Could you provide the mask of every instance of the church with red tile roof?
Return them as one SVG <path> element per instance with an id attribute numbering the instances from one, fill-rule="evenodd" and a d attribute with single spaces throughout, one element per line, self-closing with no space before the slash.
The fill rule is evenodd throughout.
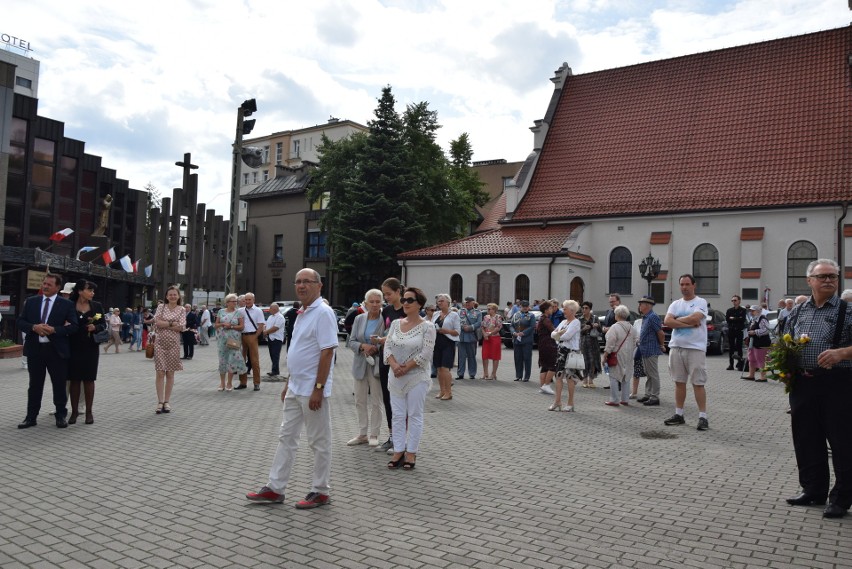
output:
<path id="1" fill-rule="evenodd" d="M 852 26 L 575 76 L 566 63 L 553 76 L 554 92 L 543 119 L 535 122 L 533 151 L 473 236 L 401 254 L 398 258 L 405 282 L 432 293 L 449 292 L 456 300 L 472 294 L 480 302 L 504 303 L 515 298 L 590 300 L 603 309 L 607 293 L 618 292 L 631 309 L 640 296 L 651 293 L 661 306 L 680 296 L 676 277 L 687 272 L 696 275 L 699 294 L 724 312 L 731 294 L 740 294 L 747 304 L 807 293 L 804 271 L 811 260 L 828 256 L 847 266 L 852 224 L 845 213 L 852 195 L 850 150 L 852 130 Z M 661 263 L 658 276 L 640 274 L 639 263 L 649 255 Z"/>

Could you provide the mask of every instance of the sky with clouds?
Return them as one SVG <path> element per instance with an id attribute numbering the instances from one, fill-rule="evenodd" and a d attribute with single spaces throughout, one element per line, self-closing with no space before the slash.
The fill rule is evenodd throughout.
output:
<path id="1" fill-rule="evenodd" d="M 553 90 L 549 78 L 564 61 L 577 74 L 846 26 L 852 19 L 847 0 L 470 0 L 167 0 L 130 3 L 99 0 L 31 0 L 5 3 L 0 32 L 28 40 L 33 50 L 30 55 L 40 61 L 39 114 L 65 123 L 65 136 L 86 141 L 86 151 L 103 157 L 103 164 L 141 190 L 150 181 L 164 196 L 181 183 L 181 170 L 173 164 L 189 151 L 199 168 L 199 200 L 228 217 L 231 161 L 237 107 L 247 98 L 257 99 L 256 125 L 251 137 L 322 124 L 331 116 L 365 124 L 371 119 L 383 86 L 392 86 L 399 112 L 408 104 L 427 100 L 443 125 L 438 140 L 447 151 L 450 141 L 467 131 L 473 144 L 474 160 L 523 160 L 533 147 L 529 127 L 543 116 Z"/>

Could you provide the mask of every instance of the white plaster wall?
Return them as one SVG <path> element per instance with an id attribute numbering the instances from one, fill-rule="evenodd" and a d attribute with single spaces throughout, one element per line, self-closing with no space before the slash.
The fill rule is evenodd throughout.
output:
<path id="1" fill-rule="evenodd" d="M 554 263 L 551 280 L 551 295 L 559 299 L 567 298 L 571 279 L 579 275 L 585 282 L 585 299 L 593 302 L 597 311 L 606 307 L 609 281 L 609 253 L 617 246 L 627 247 L 632 253 L 634 269 L 631 294 L 622 296 L 622 301 L 634 310 L 638 299 L 647 292 L 647 282 L 639 275 L 638 264 L 650 252 L 662 262 L 662 269 L 669 272 L 666 282 L 666 304 L 680 296 L 676 278 L 680 275 L 693 272 L 692 260 L 694 249 L 702 243 L 710 243 L 719 250 L 719 293 L 704 295 L 713 308 L 724 310 L 729 306 L 729 295 L 741 293 L 742 285 L 761 290 L 768 285 L 773 300 L 786 295 L 787 250 L 796 240 L 808 240 L 816 246 L 818 257 L 836 257 L 836 223 L 841 213 L 839 208 L 824 207 L 798 210 L 765 210 L 753 212 L 733 212 L 595 220 L 579 234 L 571 249 L 593 257 L 594 263 L 561 258 Z M 546 298 L 549 257 L 537 257 L 529 259 L 491 259 L 407 261 L 406 282 L 424 289 L 429 296 L 449 290 L 449 278 L 456 272 L 464 278 L 464 294 L 475 294 L 477 274 L 489 267 L 500 275 L 501 306 L 513 297 L 515 276 L 522 273 L 530 276 L 530 298 Z M 745 227 L 764 227 L 764 239 L 759 242 L 740 242 L 740 230 Z M 651 232 L 672 231 L 669 245 L 650 245 Z M 744 281 L 739 278 L 742 267 L 761 267 L 761 279 Z M 852 238 L 846 238 L 846 261 L 852 260 Z M 657 305 L 657 313 L 665 312 L 665 306 Z"/>

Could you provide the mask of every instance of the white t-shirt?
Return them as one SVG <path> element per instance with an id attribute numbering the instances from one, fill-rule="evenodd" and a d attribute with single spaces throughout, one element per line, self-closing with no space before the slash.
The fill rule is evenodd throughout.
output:
<path id="1" fill-rule="evenodd" d="M 275 327 L 278 327 L 276 331 L 272 333 L 267 333 L 269 340 L 277 340 L 283 342 L 285 331 L 285 321 L 283 316 L 280 311 L 272 315 L 266 320 L 265 329 L 267 331 Z"/>
<path id="2" fill-rule="evenodd" d="M 706 300 L 697 296 L 688 301 L 681 298 L 671 303 L 667 310 L 667 314 L 671 314 L 675 317 L 683 317 L 699 312 L 704 315 L 698 327 L 680 328 L 673 328 L 669 346 L 674 347 L 705 351 L 707 347 L 707 333 L 706 316 L 708 313 L 708 306 Z"/>
<path id="3" fill-rule="evenodd" d="M 287 357 L 287 364 L 290 375 L 288 388 L 294 395 L 311 396 L 318 380 L 317 375 L 321 351 L 328 348 L 336 348 L 338 344 L 338 325 L 335 313 L 320 297 L 300 314 L 295 322 L 291 344 Z M 333 364 L 324 383 L 323 397 L 330 397 L 332 392 Z"/>

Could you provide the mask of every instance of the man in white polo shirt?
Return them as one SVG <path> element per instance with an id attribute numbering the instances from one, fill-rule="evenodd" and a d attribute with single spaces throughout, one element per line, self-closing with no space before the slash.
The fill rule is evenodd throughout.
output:
<path id="1" fill-rule="evenodd" d="M 279 442 L 267 484 L 257 492 L 250 492 L 245 496 L 251 501 L 283 502 L 303 424 L 305 429 L 308 443 L 314 454 L 313 480 L 311 490 L 305 499 L 296 503 L 295 507 L 303 510 L 329 504 L 331 460 L 331 426 L 329 405 L 324 403 L 325 397 L 330 397 L 332 390 L 332 364 L 335 350 L 338 346 L 337 321 L 334 311 L 321 298 L 322 281 L 318 272 L 308 268 L 298 271 L 295 280 L 295 293 L 303 307 L 294 327 L 291 349 L 288 354 L 289 383 L 281 395 L 284 405 L 282 422 L 279 434 Z"/>
<path id="2" fill-rule="evenodd" d="M 264 332 L 265 322 L 264 315 L 261 309 L 254 305 L 255 297 L 253 293 L 249 292 L 244 295 L 244 307 L 240 309 L 243 313 L 242 352 L 247 362 L 247 368 L 251 369 L 255 391 L 259 391 L 261 382 L 258 344 L 259 336 Z M 239 375 L 239 384 L 234 388 L 238 390 L 247 388 L 247 372 Z"/>

